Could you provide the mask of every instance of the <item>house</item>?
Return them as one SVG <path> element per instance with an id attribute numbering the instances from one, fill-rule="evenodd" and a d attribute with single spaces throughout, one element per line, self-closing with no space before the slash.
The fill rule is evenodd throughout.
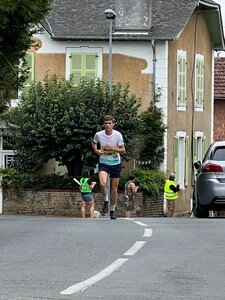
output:
<path id="1" fill-rule="evenodd" d="M 115 10 L 116 16 L 112 23 L 112 76 L 113 82 L 130 82 L 130 91 L 141 97 L 142 101 L 141 111 L 144 111 L 152 104 L 162 108 L 167 129 L 164 140 L 165 152 L 165 160 L 161 167 L 164 172 L 176 171 L 177 181 L 186 188 L 176 208 L 177 212 L 188 212 L 190 208 L 190 199 L 192 194 L 193 174 L 193 161 L 202 159 L 205 149 L 211 142 L 213 138 L 213 95 L 214 51 L 224 50 L 224 37 L 220 7 L 217 3 L 211 0 L 161 0 L 115 0 L 111 1 L 97 0 L 93 1 L 83 0 L 54 0 L 51 11 L 42 24 L 44 32 L 34 37 L 35 46 L 29 51 L 28 58 L 30 65 L 30 80 L 42 80 L 47 72 L 54 73 L 72 80 L 76 84 L 81 76 L 98 77 L 108 81 L 109 59 L 109 34 L 110 22 L 105 16 L 104 11 L 109 8 Z M 163 90 L 159 102 L 155 102 L 157 87 Z"/>
<path id="2" fill-rule="evenodd" d="M 214 79 L 214 140 L 216 141 L 225 140 L 225 57 L 215 57 Z"/>

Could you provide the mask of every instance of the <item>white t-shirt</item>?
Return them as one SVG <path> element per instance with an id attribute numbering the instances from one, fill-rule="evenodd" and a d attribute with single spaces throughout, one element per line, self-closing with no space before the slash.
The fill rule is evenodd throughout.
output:
<path id="1" fill-rule="evenodd" d="M 124 143 L 122 135 L 119 131 L 115 130 L 113 130 L 111 135 L 107 135 L 104 130 L 101 131 L 97 132 L 94 137 L 94 143 L 100 143 L 100 148 L 102 149 L 108 144 L 110 144 L 114 149 L 114 147 L 118 147 L 122 145 L 124 145 Z M 99 161 L 101 163 L 103 163 L 109 165 L 116 165 L 120 163 L 121 161 L 121 159 L 120 154 L 114 151 L 108 151 L 110 152 L 106 152 L 100 156 Z"/>

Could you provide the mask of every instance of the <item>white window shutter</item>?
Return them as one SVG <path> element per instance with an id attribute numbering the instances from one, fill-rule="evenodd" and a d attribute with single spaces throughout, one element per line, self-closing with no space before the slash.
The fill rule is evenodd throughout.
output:
<path id="1" fill-rule="evenodd" d="M 189 138 L 187 135 L 185 142 L 185 181 L 184 179 L 185 186 L 188 186 L 189 182 Z"/>
<path id="2" fill-rule="evenodd" d="M 178 180 L 179 176 L 179 139 L 178 137 L 174 137 L 173 153 L 174 167 L 174 172 L 176 173 L 176 177 Z"/>

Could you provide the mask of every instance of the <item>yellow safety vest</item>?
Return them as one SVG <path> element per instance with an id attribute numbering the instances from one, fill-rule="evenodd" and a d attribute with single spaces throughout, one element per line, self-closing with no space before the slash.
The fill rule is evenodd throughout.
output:
<path id="1" fill-rule="evenodd" d="M 173 191 L 169 188 L 171 184 L 172 185 L 176 187 L 176 185 L 174 181 L 168 180 L 167 180 L 165 184 L 164 191 L 164 195 L 167 200 L 176 200 L 178 197 L 178 193 Z"/>

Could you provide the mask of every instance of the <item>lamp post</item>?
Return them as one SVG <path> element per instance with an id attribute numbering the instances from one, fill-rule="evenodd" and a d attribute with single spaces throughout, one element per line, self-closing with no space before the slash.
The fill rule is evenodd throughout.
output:
<path id="1" fill-rule="evenodd" d="M 112 109 L 112 104 L 111 100 L 112 96 L 112 23 L 116 16 L 115 12 L 111 9 L 109 8 L 105 10 L 104 13 L 106 17 L 109 21 L 109 26 L 110 24 L 109 31 L 109 58 L 108 73 L 109 91 L 109 102 Z M 106 182 L 108 198 L 110 199 L 110 179 L 108 174 L 107 179 L 107 184 Z"/>
<path id="2" fill-rule="evenodd" d="M 115 12 L 111 9 L 109 8 L 104 11 L 104 13 L 106 17 L 109 21 L 110 26 L 109 35 L 109 66 L 108 70 L 109 82 L 109 99 L 111 104 L 112 88 L 112 22 L 115 18 L 116 16 Z"/>

